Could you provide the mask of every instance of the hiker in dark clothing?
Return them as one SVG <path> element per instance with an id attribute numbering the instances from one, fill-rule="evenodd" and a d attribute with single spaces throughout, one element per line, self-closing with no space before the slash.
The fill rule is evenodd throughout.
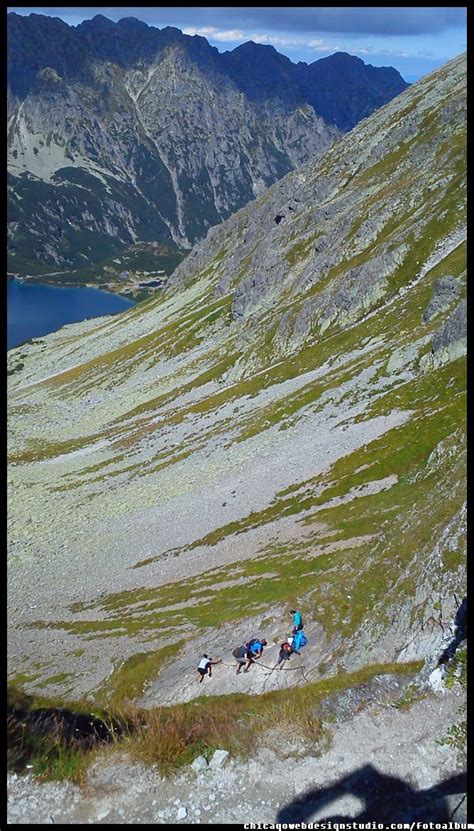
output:
<path id="1" fill-rule="evenodd" d="M 242 645 L 233 650 L 232 654 L 236 658 L 237 662 L 237 667 L 236 674 L 240 674 L 241 669 L 246 663 L 246 659 L 247 649 L 246 645 Z"/>
<path id="2" fill-rule="evenodd" d="M 260 658 L 263 652 L 263 648 L 267 645 L 267 641 L 264 639 L 253 639 L 245 645 L 246 651 L 247 664 L 243 672 L 248 672 L 251 665 L 256 659 Z"/>
<path id="3" fill-rule="evenodd" d="M 290 612 L 293 616 L 293 634 L 296 634 L 296 632 L 303 629 L 303 622 L 302 617 L 299 611 L 295 610 L 290 610 Z"/>
<path id="4" fill-rule="evenodd" d="M 284 662 L 289 660 L 292 654 L 300 655 L 299 651 L 293 648 L 292 644 L 287 641 L 281 644 L 278 659 L 275 668 L 279 666 L 280 671 L 282 668 L 283 670 Z"/>
<path id="5" fill-rule="evenodd" d="M 200 682 L 201 684 L 205 676 L 207 673 L 211 679 L 212 673 L 211 667 L 221 662 L 221 659 L 214 661 L 209 659 L 208 655 L 204 654 L 199 664 L 197 669 L 200 676 Z"/>

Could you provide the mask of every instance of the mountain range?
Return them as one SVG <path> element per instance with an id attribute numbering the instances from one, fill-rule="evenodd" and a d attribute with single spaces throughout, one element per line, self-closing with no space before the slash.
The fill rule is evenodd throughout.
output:
<path id="1" fill-rule="evenodd" d="M 79 282 L 84 279 L 101 281 L 100 268 L 123 249 L 135 251 L 143 244 L 156 243 L 174 263 L 215 225 L 264 192 L 267 187 L 293 169 L 323 153 L 343 133 L 408 87 L 396 69 L 367 66 L 359 59 L 341 52 L 308 65 L 294 63 L 271 47 L 250 42 L 222 55 L 201 36 L 189 37 L 171 26 L 160 30 L 130 17 L 115 23 L 100 15 L 73 28 L 57 18 L 34 14 L 27 16 L 8 14 L 8 271 L 22 276 L 41 275 L 51 281 Z"/>

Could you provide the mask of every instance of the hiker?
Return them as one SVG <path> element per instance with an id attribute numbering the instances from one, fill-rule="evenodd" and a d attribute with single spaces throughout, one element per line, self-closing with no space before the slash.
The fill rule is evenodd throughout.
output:
<path id="1" fill-rule="evenodd" d="M 237 666 L 236 675 L 240 675 L 240 671 L 247 661 L 247 654 L 248 644 L 244 643 L 242 646 L 238 646 L 231 652 L 237 662 Z"/>
<path id="2" fill-rule="evenodd" d="M 244 670 L 244 672 L 248 672 L 251 665 L 256 659 L 260 658 L 263 652 L 263 648 L 267 645 L 267 641 L 264 639 L 253 639 L 245 645 L 246 651 L 247 665 Z"/>
<path id="3" fill-rule="evenodd" d="M 298 631 L 303 629 L 303 622 L 302 617 L 299 611 L 295 610 L 290 610 L 290 612 L 293 616 L 293 634 L 296 634 Z"/>
<path id="4" fill-rule="evenodd" d="M 236 674 L 240 674 L 241 669 L 246 664 L 246 658 L 247 648 L 245 644 L 238 647 L 233 650 L 232 654 L 236 658 L 237 662 L 237 667 Z"/>
<path id="5" fill-rule="evenodd" d="M 208 674 L 211 679 L 212 673 L 211 667 L 221 662 L 221 659 L 216 661 L 212 661 L 205 653 L 202 657 L 197 669 L 200 676 L 200 683 L 202 683 L 204 676 Z"/>
<path id="6" fill-rule="evenodd" d="M 284 662 L 289 660 L 292 654 L 300 655 L 299 651 L 293 647 L 293 644 L 288 641 L 281 644 L 280 649 L 279 656 L 275 668 L 279 666 L 279 670 L 283 669 Z"/>
<path id="7" fill-rule="evenodd" d="M 308 644 L 308 639 L 304 633 L 302 629 L 299 629 L 294 636 L 291 646 L 294 651 L 297 651 Z"/>

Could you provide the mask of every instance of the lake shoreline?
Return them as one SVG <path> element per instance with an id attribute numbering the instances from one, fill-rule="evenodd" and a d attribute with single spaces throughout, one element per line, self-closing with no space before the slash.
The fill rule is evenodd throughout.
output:
<path id="1" fill-rule="evenodd" d="M 55 332 L 67 325 L 101 317 L 115 315 L 135 305 L 134 300 L 95 286 L 84 285 L 78 286 L 60 285 L 38 281 L 35 277 L 31 280 L 14 278 L 11 273 L 7 275 L 7 352 L 28 342 Z"/>
<path id="2" fill-rule="evenodd" d="M 52 279 L 52 274 L 40 275 L 28 275 L 7 273 L 7 281 L 15 281 L 27 285 L 43 285 L 52 286 L 58 288 L 67 288 L 80 289 L 85 288 L 94 289 L 110 293 L 128 300 L 136 301 L 131 295 L 129 286 L 124 287 L 112 282 L 84 282 L 79 280 L 57 279 Z M 148 291 L 148 296 L 151 296 L 152 292 Z M 144 296 L 139 299 L 146 299 Z M 62 274 L 62 271 L 57 274 Z"/>

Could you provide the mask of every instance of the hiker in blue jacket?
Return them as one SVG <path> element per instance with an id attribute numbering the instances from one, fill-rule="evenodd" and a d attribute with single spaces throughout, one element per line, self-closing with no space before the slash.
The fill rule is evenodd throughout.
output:
<path id="1" fill-rule="evenodd" d="M 247 664 L 243 672 L 247 672 L 256 659 L 260 658 L 263 652 L 263 648 L 267 645 L 267 641 L 264 639 L 253 639 L 245 645 L 247 652 L 246 651 Z"/>
<path id="2" fill-rule="evenodd" d="M 295 635 L 298 631 L 303 629 L 303 622 L 302 617 L 299 611 L 295 610 L 290 610 L 290 612 L 293 616 L 293 632 Z"/>
<path id="3" fill-rule="evenodd" d="M 299 629 L 294 636 L 291 646 L 294 651 L 298 651 L 308 643 L 308 640 L 302 629 Z"/>

